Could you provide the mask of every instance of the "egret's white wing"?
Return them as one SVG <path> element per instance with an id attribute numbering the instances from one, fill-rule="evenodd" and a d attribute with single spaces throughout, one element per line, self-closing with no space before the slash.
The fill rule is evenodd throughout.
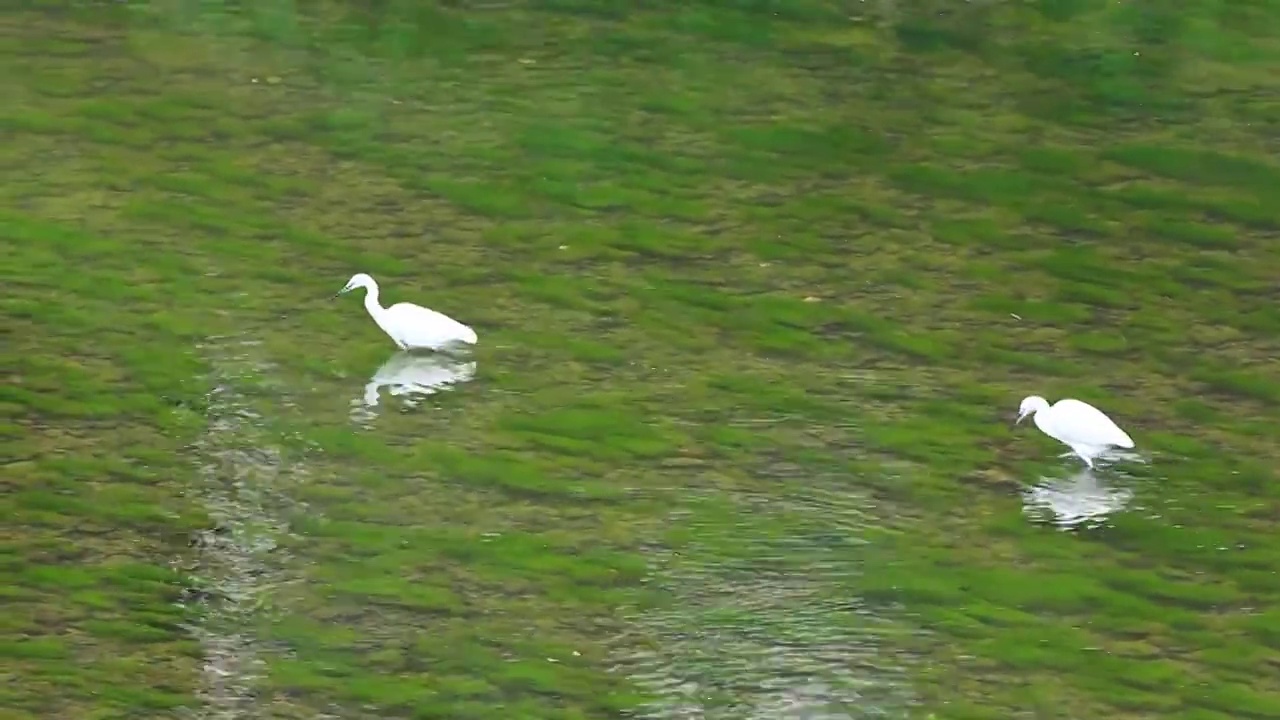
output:
<path id="1" fill-rule="evenodd" d="M 1097 446 L 1112 445 L 1127 448 L 1135 446 L 1132 439 L 1101 411 L 1087 403 L 1073 399 L 1061 399 L 1050 409 L 1054 431 L 1064 443 Z"/>
<path id="2" fill-rule="evenodd" d="M 388 324 L 392 325 L 399 338 L 409 347 L 437 348 L 453 343 L 476 343 L 476 335 L 471 328 L 439 312 L 410 303 L 399 303 L 387 309 Z"/>

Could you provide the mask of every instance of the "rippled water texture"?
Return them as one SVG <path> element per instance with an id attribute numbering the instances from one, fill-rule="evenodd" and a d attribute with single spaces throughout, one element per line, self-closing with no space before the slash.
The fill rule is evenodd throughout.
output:
<path id="1" fill-rule="evenodd" d="M 811 720 L 899 717 L 911 700 L 905 681 L 906 663 L 880 642 L 883 633 L 894 631 L 857 597 L 847 594 L 861 570 L 857 558 L 871 508 L 868 499 L 835 481 L 779 474 L 774 480 L 786 486 L 769 492 L 734 494 L 730 510 L 712 518 L 700 517 L 705 507 L 695 499 L 671 521 L 685 523 L 695 541 L 679 552 L 654 551 L 655 580 L 674 597 L 669 609 L 637 616 L 629 638 L 642 640 L 642 650 L 624 650 L 618 667 L 660 698 L 643 710 L 642 718 L 793 718 Z M 758 529 L 771 521 L 786 530 L 764 537 Z"/>

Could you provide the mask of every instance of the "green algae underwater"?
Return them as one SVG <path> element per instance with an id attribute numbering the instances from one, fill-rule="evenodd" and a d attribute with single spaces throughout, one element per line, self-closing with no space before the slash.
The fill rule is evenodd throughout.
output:
<path id="1" fill-rule="evenodd" d="M 4 642 L 6 718 L 474 718 L 1280 718 L 1279 427 L 1280 289 L 1280 5 L 1271 0 L 1166 4 L 1065 0 L 1030 2 L 452 2 L 24 2 L 3 13 L 5 303 Z M 419 301 L 476 327 L 481 343 L 468 359 L 399 358 L 353 299 L 328 299 L 357 270 L 375 275 L 389 302 Z M 1030 393 L 1095 401 L 1135 437 L 1141 456 L 1089 475 L 1034 429 L 1010 427 L 1019 399 Z M 415 399 L 389 391 L 409 375 L 448 381 Z"/>

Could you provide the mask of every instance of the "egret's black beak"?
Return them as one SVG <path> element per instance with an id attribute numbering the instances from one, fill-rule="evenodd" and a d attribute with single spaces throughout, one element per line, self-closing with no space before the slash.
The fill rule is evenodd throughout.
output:
<path id="1" fill-rule="evenodd" d="M 1019 414 L 1015 419 L 1014 425 L 1019 425 L 1023 419 L 1025 419 L 1026 415 L 1024 414 Z"/>

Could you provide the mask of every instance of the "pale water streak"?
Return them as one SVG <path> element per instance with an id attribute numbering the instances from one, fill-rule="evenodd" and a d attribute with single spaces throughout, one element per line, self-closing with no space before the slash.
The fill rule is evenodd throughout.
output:
<path id="1" fill-rule="evenodd" d="M 891 654 L 880 642 L 891 626 L 857 598 L 858 556 L 868 548 L 858 537 L 867 523 L 867 501 L 845 483 L 790 476 L 779 480 L 774 492 L 734 494 L 736 511 L 730 519 L 703 517 L 696 501 L 672 521 L 691 527 L 694 545 L 678 553 L 655 553 L 656 581 L 675 598 L 668 607 L 634 618 L 635 632 L 620 641 L 617 668 L 658 699 L 639 713 L 640 717 L 664 720 L 695 718 L 710 720 L 847 720 L 901 716 L 910 701 L 904 659 Z"/>
<path id="2" fill-rule="evenodd" d="M 256 686 L 265 669 L 264 654 L 269 651 L 255 635 L 254 626 L 281 609 L 276 603 L 283 587 L 298 580 L 292 561 L 278 545 L 289 533 L 286 517 L 297 509 L 288 496 L 288 487 L 305 479 L 306 469 L 298 462 L 288 460 L 277 445 L 270 440 L 262 419 L 245 394 L 249 385 L 277 394 L 278 390 L 267 383 L 271 367 L 255 359 L 255 341 L 231 338 L 213 338 L 200 349 L 214 369 L 207 401 L 208 430 L 193 446 L 199 484 L 195 489 L 214 524 L 195 539 L 197 562 L 191 571 L 197 588 L 188 602 L 199 603 L 200 621 L 189 628 L 202 644 L 205 656 L 202 681 L 198 694 L 203 706 L 190 710 L 189 717 L 213 720 L 274 717 L 267 699 L 259 697 Z"/>

